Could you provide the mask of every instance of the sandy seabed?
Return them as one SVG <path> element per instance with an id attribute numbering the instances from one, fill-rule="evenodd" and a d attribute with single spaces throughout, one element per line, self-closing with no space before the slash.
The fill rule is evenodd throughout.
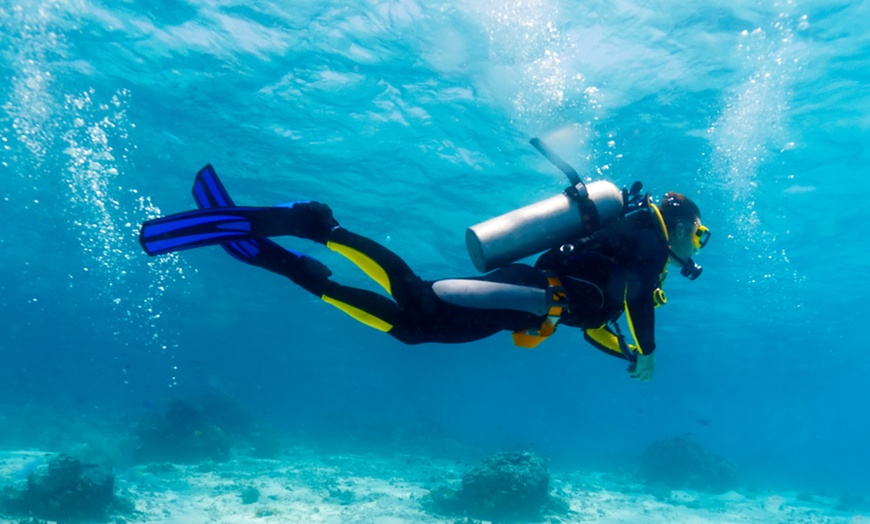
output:
<path id="1" fill-rule="evenodd" d="M 115 493 L 135 505 L 133 514 L 113 517 L 109 522 L 202 523 L 368 523 L 375 524 L 467 522 L 463 517 L 434 515 L 425 511 L 422 503 L 431 488 L 460 482 L 469 465 L 438 458 L 400 453 L 389 456 L 381 454 L 324 453 L 301 447 L 285 451 L 279 460 L 239 458 L 221 464 L 177 465 L 162 463 L 136 466 L 116 473 Z M 733 491 L 716 495 L 687 491 L 672 491 L 665 500 L 643 492 L 643 487 L 606 473 L 551 470 L 551 493 L 569 506 L 568 513 L 546 517 L 542 522 L 553 523 L 719 523 L 870 523 L 870 514 L 855 514 L 836 510 L 836 498 L 770 492 L 744 493 Z M 28 470 L 51 455 L 36 451 L 0 451 L 0 478 L 3 486 L 25 487 Z M 0 517 L 1 523 L 22 523 L 23 518 Z"/>

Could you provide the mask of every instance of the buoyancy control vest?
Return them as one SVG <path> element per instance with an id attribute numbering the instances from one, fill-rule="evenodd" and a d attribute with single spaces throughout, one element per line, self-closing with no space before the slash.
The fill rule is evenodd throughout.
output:
<path id="1" fill-rule="evenodd" d="M 630 190 L 622 189 L 607 181 L 584 183 L 574 169 L 538 139 L 532 139 L 531 144 L 569 177 L 571 184 L 563 193 L 472 226 L 466 231 L 466 242 L 470 257 L 479 271 L 486 272 L 523 258 L 554 248 L 584 248 L 586 244 L 605 237 L 610 225 L 629 215 L 639 211 L 654 212 L 662 220 L 648 194 L 641 196 L 642 183 L 636 181 Z M 566 297 L 563 290 L 562 295 L 553 295 L 554 304 L 543 324 L 538 328 L 514 333 L 514 344 L 523 347 L 534 347 L 553 333 L 564 308 Z M 657 292 L 662 297 L 657 303 L 664 303 L 664 294 L 660 291 L 661 280 Z M 558 277 L 554 279 L 558 288 L 562 289 Z"/>
<path id="2" fill-rule="evenodd" d="M 637 235 L 641 230 L 652 227 L 654 231 L 661 228 L 662 240 L 666 245 L 667 232 L 656 207 L 648 195 L 640 195 L 641 184 L 636 182 L 630 193 L 625 191 L 626 210 L 619 219 L 588 235 L 554 247 L 537 259 L 535 268 L 556 276 L 563 294 L 556 313 L 551 312 L 540 326 L 514 333 L 515 345 L 528 348 L 535 347 L 555 332 L 556 326 L 563 321 L 563 312 L 568 311 L 571 325 L 585 329 L 595 329 L 611 323 L 618 334 L 617 319 L 628 306 L 624 294 L 601 286 L 610 281 L 615 271 L 620 271 L 616 261 L 631 258 L 627 251 L 635 248 Z M 658 282 L 652 292 L 653 303 L 657 307 L 665 303 L 666 299 L 662 286 L 667 273 L 667 260 L 661 268 Z M 578 263 L 582 269 L 580 274 L 575 273 Z M 622 345 L 623 338 L 620 332 L 617 337 Z"/>

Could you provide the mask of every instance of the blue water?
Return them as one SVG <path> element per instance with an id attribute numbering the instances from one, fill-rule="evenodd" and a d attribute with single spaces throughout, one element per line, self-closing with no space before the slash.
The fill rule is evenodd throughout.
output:
<path id="1" fill-rule="evenodd" d="M 862 325 L 870 283 L 866 194 L 870 136 L 869 2 L 654 2 L 483 2 L 389 0 L 343 3 L 245 1 L 129 2 L 6 0 L 0 3 L 0 219 L 0 349 L 0 404 L 5 412 L 50 412 L 79 421 L 118 417 L 133 420 L 174 400 L 217 390 L 234 396 L 261 420 L 285 432 L 351 446 L 433 446 L 448 442 L 480 450 L 533 449 L 561 467 L 617 468 L 630 463 L 654 440 L 688 433 L 735 464 L 744 483 L 760 488 L 870 492 L 869 360 Z M 138 248 L 138 227 L 147 218 L 190 209 L 192 176 L 206 163 L 214 164 L 238 204 L 267 205 L 305 198 L 329 202 L 341 224 L 391 247 L 426 279 L 476 274 L 463 246 L 465 227 L 560 192 L 567 179 L 527 144 L 540 136 L 590 180 L 606 178 L 621 186 L 640 179 L 655 196 L 674 189 L 695 198 L 714 237 L 698 259 L 705 273 L 694 283 L 673 274 L 667 281 L 668 305 L 657 312 L 657 374 L 650 384 L 630 381 L 623 363 L 588 347 L 577 330 L 564 328 L 536 350 L 514 348 L 507 333 L 471 344 L 406 346 L 341 314 L 272 274 L 241 265 L 215 247 L 151 259 Z M 318 256 L 347 284 L 372 287 L 359 270 L 317 245 L 289 240 L 286 245 Z"/>

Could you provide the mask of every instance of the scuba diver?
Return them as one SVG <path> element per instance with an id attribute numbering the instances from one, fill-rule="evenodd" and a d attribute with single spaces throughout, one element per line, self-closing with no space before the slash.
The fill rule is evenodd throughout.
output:
<path id="1" fill-rule="evenodd" d="M 238 260 L 282 275 L 352 317 L 407 344 L 471 342 L 505 330 L 512 332 L 516 346 L 534 347 L 551 335 L 559 324 L 580 328 L 592 346 L 627 361 L 632 379 L 650 381 L 655 370 L 654 308 L 666 301 L 662 288 L 669 262 L 680 267 L 683 275 L 693 280 L 702 272 L 690 256 L 706 245 L 711 232 L 701 224 L 698 206 L 680 193 L 668 192 L 657 206 L 636 181 L 629 192 L 605 181 L 584 184 L 576 172 L 536 138 L 531 143 L 569 176 L 572 184 L 564 193 L 469 228 L 466 235 L 469 253 L 483 276 L 426 281 L 419 277 L 399 256 L 378 243 L 341 227 L 326 204 L 305 200 L 273 207 L 236 207 L 210 164 L 198 172 L 192 191 L 199 209 L 144 222 L 139 241 L 150 256 L 217 244 Z M 286 249 L 268 238 L 287 235 L 312 240 L 348 258 L 386 291 L 389 296 L 335 282 L 328 267 L 309 255 Z M 635 344 L 627 344 L 617 322 L 624 311 Z M 542 252 L 533 266 L 513 261 Z"/>

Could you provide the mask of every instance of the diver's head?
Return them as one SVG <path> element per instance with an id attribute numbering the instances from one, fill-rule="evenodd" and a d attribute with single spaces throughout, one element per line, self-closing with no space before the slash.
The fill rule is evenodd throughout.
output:
<path id="1" fill-rule="evenodd" d="M 671 262 L 683 268 L 683 274 L 693 280 L 700 274 L 700 267 L 695 265 L 691 260 L 691 256 L 707 244 L 711 231 L 701 224 L 701 214 L 697 205 L 691 200 L 680 193 L 667 192 L 658 206 L 667 229 Z"/>

